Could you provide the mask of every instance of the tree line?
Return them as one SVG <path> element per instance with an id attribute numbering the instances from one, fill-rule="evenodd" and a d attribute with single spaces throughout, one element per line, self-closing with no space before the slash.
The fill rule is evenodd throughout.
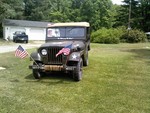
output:
<path id="1" fill-rule="evenodd" d="M 116 19 L 114 26 L 114 27 L 117 26 L 128 26 L 129 21 L 130 21 L 131 28 L 134 28 L 142 30 L 146 32 L 149 32 L 150 30 L 150 0 L 124 0 L 123 3 L 125 3 L 118 8 L 117 9 L 117 14 L 114 16 L 116 16 L 115 20 Z M 129 10 L 131 8 L 130 14 L 131 16 L 129 20 L 129 16 Z M 132 4 L 131 5 L 131 6 L 128 5 Z"/>
<path id="2" fill-rule="evenodd" d="M 93 31 L 95 31 L 104 27 L 109 28 L 121 26 L 128 26 L 128 22 L 130 21 L 131 27 L 132 28 L 137 28 L 142 30 L 146 32 L 150 30 L 150 0 L 123 0 L 123 4 L 121 5 L 114 5 L 111 0 L 0 0 L 0 22 L 1 24 L 3 19 L 16 19 L 27 20 L 40 21 L 57 22 L 86 21 L 90 23 Z M 131 17 L 129 21 L 128 15 L 129 17 L 129 6 L 131 3 Z"/>

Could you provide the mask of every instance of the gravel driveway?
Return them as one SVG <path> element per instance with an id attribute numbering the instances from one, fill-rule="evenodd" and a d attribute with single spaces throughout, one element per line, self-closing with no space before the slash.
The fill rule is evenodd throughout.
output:
<path id="1" fill-rule="evenodd" d="M 40 46 L 41 44 L 42 43 L 32 44 L 30 43 L 26 44 L 19 43 L 11 45 L 6 45 L 0 46 L 0 53 L 4 53 L 8 52 L 15 51 L 20 44 L 24 49 L 36 48 Z"/>

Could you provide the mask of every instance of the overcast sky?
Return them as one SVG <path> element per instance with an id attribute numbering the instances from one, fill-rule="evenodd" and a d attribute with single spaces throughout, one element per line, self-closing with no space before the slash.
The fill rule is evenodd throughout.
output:
<path id="1" fill-rule="evenodd" d="M 122 0 L 112 0 L 113 4 L 118 4 L 119 5 L 123 3 L 120 1 L 124 1 Z"/>

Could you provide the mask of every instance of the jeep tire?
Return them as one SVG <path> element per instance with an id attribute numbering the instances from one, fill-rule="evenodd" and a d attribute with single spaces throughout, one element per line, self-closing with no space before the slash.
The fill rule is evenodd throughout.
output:
<path id="1" fill-rule="evenodd" d="M 88 59 L 88 51 L 86 51 L 86 53 L 83 59 L 83 66 L 88 66 L 88 62 L 89 64 Z"/>
<path id="2" fill-rule="evenodd" d="M 75 70 L 74 71 L 74 79 L 75 81 L 79 81 L 82 80 L 82 72 L 83 62 L 81 57 L 79 61 L 77 64 L 77 66 Z"/>
<path id="3" fill-rule="evenodd" d="M 38 71 L 40 70 L 34 69 L 33 68 L 32 72 L 35 79 L 40 79 L 42 76 L 42 72 Z M 34 63 L 33 61 L 33 65 L 36 65 L 35 61 Z M 41 65 L 39 63 L 36 64 Z"/>
<path id="4" fill-rule="evenodd" d="M 33 69 L 33 75 L 35 79 L 40 79 L 41 77 L 41 73 L 37 70 Z"/>

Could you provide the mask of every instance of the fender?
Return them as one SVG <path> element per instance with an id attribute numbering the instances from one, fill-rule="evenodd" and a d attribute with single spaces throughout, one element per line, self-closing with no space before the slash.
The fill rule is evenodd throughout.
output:
<path id="1" fill-rule="evenodd" d="M 75 52 L 71 53 L 68 60 L 71 61 L 79 61 L 81 57 L 81 53 L 79 52 Z"/>
<path id="2" fill-rule="evenodd" d="M 32 61 L 34 59 L 36 61 L 42 61 L 41 58 L 40 54 L 36 52 L 32 52 L 34 53 L 31 53 L 30 57 L 30 61 Z M 31 57 L 32 57 L 32 58 L 31 59 Z"/>

